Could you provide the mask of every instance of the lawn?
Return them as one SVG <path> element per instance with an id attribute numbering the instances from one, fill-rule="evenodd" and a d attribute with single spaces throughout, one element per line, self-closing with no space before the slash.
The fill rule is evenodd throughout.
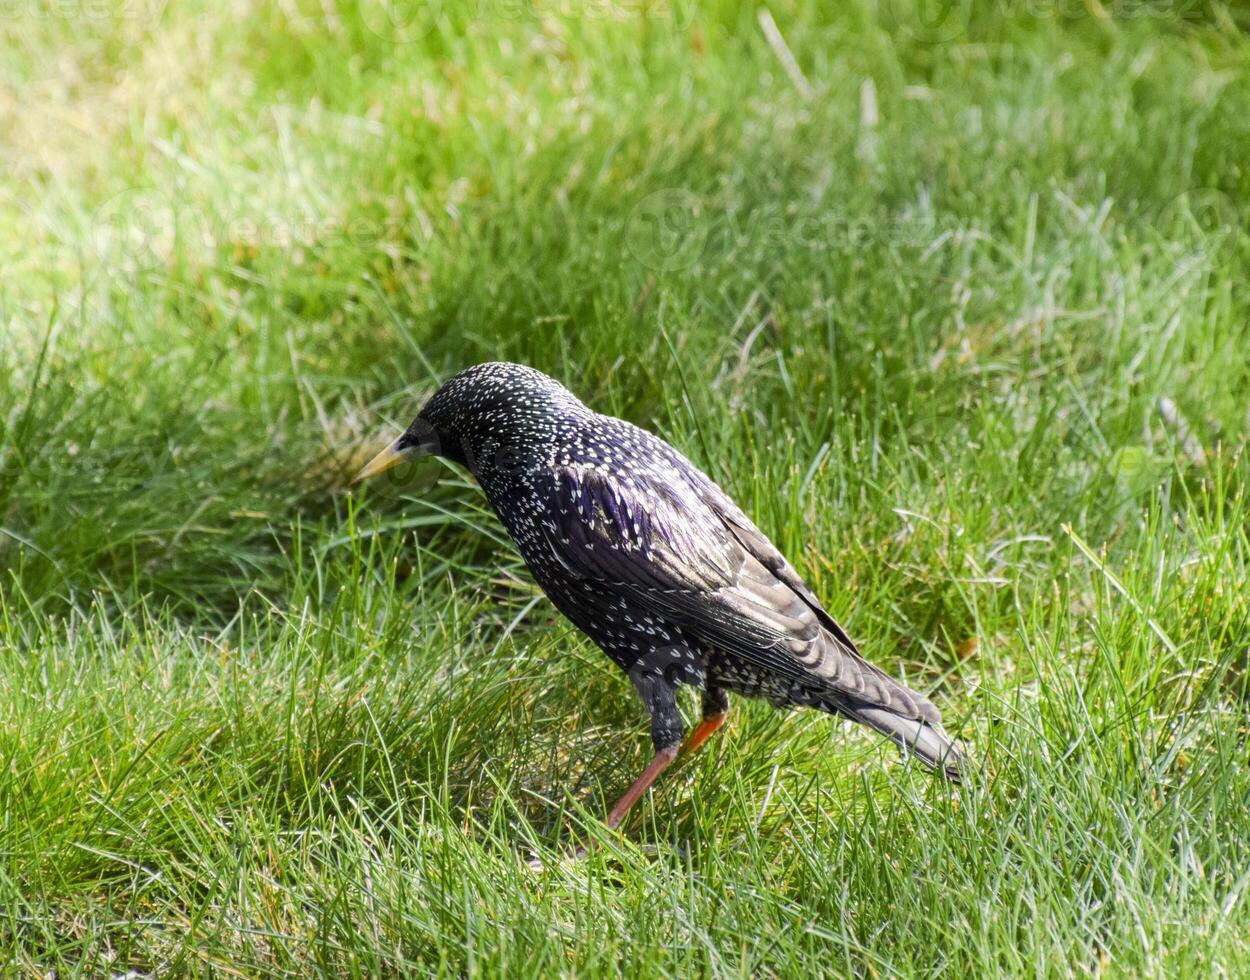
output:
<path id="1" fill-rule="evenodd" d="M 1224 5 L 1190 2 L 871 3 L 495 0 L 359 7 L 330 0 L 125 0 L 40 4 L 6 4 L 0 28 L 0 967 L 8 975 L 462 975 L 1244 976 L 1250 973 L 1250 509 L 1246 497 L 1250 388 L 1250 20 Z M 626 678 L 544 600 L 469 476 L 435 460 L 350 491 L 349 476 L 457 368 L 503 358 L 547 370 L 591 404 L 657 431 L 717 479 L 774 539 L 869 656 L 934 700 L 973 762 L 965 785 L 953 789 L 865 732 L 820 715 L 737 701 L 725 732 L 669 772 L 615 836 L 598 820 L 651 755 L 647 723 Z M 584 861 L 565 858 L 585 838 L 600 844 Z"/>

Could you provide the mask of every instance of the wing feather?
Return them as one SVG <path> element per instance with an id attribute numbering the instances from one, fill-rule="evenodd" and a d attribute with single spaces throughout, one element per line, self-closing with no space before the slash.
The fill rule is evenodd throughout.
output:
<path id="1" fill-rule="evenodd" d="M 656 477 L 623 476 L 588 464 L 556 467 L 548 487 L 554 507 L 566 519 L 544 530 L 554 556 L 569 573 L 621 593 L 707 643 L 782 678 L 816 684 L 852 705 L 869 703 L 905 717 L 937 722 L 937 710 L 925 699 L 904 688 L 867 661 L 769 540 L 711 480 L 682 460 Z"/>

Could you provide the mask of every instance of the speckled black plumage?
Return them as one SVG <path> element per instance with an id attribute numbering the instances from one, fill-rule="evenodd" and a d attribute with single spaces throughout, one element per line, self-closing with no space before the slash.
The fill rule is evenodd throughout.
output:
<path id="1" fill-rule="evenodd" d="M 868 663 L 783 556 L 716 484 L 667 443 L 628 422 L 593 412 L 558 382 L 533 369 L 509 363 L 485 363 L 460 372 L 437 391 L 395 446 L 433 452 L 466 465 L 474 474 L 537 581 L 558 608 L 628 674 L 650 714 L 656 751 L 673 749 L 683 736 L 674 688 L 685 683 L 704 689 L 704 714 L 724 712 L 727 691 L 784 705 L 808 706 L 854 719 L 879 731 L 955 779 L 958 759 L 931 703 Z"/>

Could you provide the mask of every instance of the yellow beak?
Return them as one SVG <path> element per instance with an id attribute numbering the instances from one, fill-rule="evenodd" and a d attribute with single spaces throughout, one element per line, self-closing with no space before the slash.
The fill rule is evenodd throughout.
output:
<path id="1" fill-rule="evenodd" d="M 408 454 L 397 447 L 400 440 L 396 440 L 376 455 L 351 481 L 352 485 L 377 475 L 391 468 L 404 460 Z"/>

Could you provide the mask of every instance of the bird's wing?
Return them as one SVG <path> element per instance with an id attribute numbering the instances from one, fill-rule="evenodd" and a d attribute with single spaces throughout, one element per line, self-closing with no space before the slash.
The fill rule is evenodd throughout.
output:
<path id="1" fill-rule="evenodd" d="M 819 600 L 775 546 L 717 484 L 700 471 L 695 470 L 686 476 L 705 503 L 718 517 L 726 529 L 743 548 L 800 598 L 843 648 L 856 656 L 860 656 L 858 649 L 843 629 L 821 604 Z"/>
<path id="2" fill-rule="evenodd" d="M 661 476 L 637 477 L 589 465 L 558 466 L 545 479 L 547 519 L 540 525 L 555 559 L 571 575 L 610 589 L 709 644 L 777 677 L 816 685 L 851 704 L 873 704 L 905 717 L 937 722 L 937 712 L 928 701 L 902 687 L 865 659 L 776 549 L 711 480 L 685 466 L 673 465 Z"/>

